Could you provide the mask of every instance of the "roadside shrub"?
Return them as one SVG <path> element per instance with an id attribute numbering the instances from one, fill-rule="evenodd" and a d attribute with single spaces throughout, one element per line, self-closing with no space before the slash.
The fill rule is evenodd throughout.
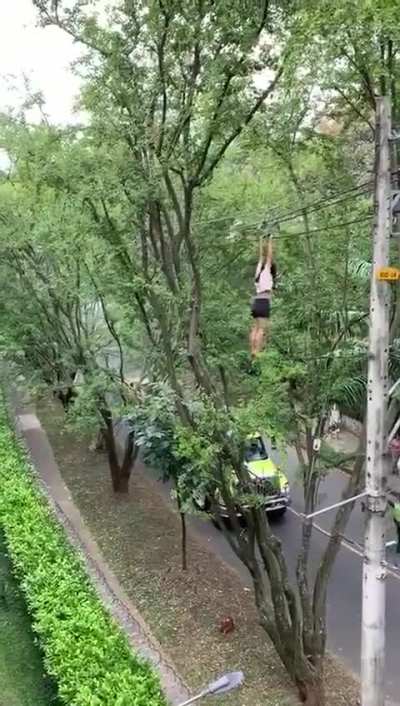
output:
<path id="1" fill-rule="evenodd" d="M 70 706 L 165 706 L 158 679 L 150 666 L 132 653 L 125 637 L 102 606 L 75 551 L 69 544 L 60 525 L 56 521 L 44 497 L 38 488 L 31 474 L 27 457 L 10 428 L 4 406 L 0 399 L 0 521 L 17 578 L 21 585 L 44 655 L 47 672 L 56 680 L 61 701 Z"/>

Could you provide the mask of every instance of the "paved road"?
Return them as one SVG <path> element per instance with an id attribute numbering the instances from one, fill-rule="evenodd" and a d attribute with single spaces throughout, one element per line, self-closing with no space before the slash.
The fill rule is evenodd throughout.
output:
<path id="1" fill-rule="evenodd" d="M 361 588 L 362 570 L 361 555 L 357 546 L 350 544 L 342 547 L 335 565 L 328 593 L 328 647 L 354 672 L 359 673 L 360 665 Z M 389 574 L 387 580 L 387 654 L 386 677 L 387 696 L 391 704 L 400 704 L 400 568 L 398 573 Z M 300 541 L 301 523 L 297 514 L 303 510 L 302 491 L 298 476 L 298 464 L 295 452 L 289 449 L 287 457 L 281 461 L 291 483 L 293 502 L 292 510 L 286 514 L 285 519 L 274 522 L 274 528 L 283 543 L 291 571 L 293 571 Z M 215 528 L 212 523 L 197 517 L 190 517 L 189 522 L 191 527 L 221 558 L 238 571 L 246 585 L 252 587 L 247 571 L 233 553 L 222 533 Z M 346 482 L 346 476 L 341 471 L 333 471 L 321 485 L 319 496 L 319 506 L 326 507 L 341 499 L 341 494 Z M 351 542 L 362 543 L 364 519 L 360 504 L 357 502 L 345 534 Z M 327 538 L 323 533 L 315 531 L 312 546 L 312 561 L 314 566 L 318 565 L 320 555 L 326 544 Z M 328 532 L 334 514 L 330 512 L 318 517 L 318 526 Z M 393 528 L 388 524 L 388 539 L 394 538 Z M 396 562 L 396 555 L 388 553 L 388 561 Z M 167 485 L 163 485 L 163 491 L 168 497 L 170 491 Z"/>
<path id="2" fill-rule="evenodd" d="M 361 554 L 353 544 L 342 547 L 335 566 L 328 594 L 328 612 L 329 648 L 342 659 L 354 671 L 359 672 L 360 666 L 361 583 L 362 579 L 362 563 Z M 394 572 L 387 577 L 387 656 L 386 677 L 387 695 L 393 700 L 400 701 L 400 672 L 399 668 L 400 648 L 400 570 L 397 577 Z M 346 476 L 339 471 L 335 471 L 322 483 L 318 505 L 326 507 L 341 499 L 341 494 L 346 482 Z M 295 555 L 299 542 L 299 518 L 292 513 L 279 527 L 278 532 L 291 558 Z M 350 541 L 363 544 L 364 516 L 361 510 L 361 503 L 357 502 L 345 533 Z M 293 510 L 301 512 L 303 508 L 301 487 L 295 479 L 297 468 L 297 461 L 294 455 L 290 453 L 287 466 L 293 489 Z M 321 552 L 326 544 L 327 538 L 318 532 L 314 534 L 313 547 L 313 562 L 317 565 Z M 330 512 L 316 518 L 318 525 L 329 532 L 334 513 Z M 394 537 L 393 527 L 389 523 L 388 530 L 388 539 Z M 396 556 L 388 553 L 388 561 L 395 563 Z"/>

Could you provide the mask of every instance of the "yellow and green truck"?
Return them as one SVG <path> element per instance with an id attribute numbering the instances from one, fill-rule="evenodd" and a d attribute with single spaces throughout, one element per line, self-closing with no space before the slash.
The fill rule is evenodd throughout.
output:
<path id="1" fill-rule="evenodd" d="M 237 476 L 232 471 L 232 495 L 242 496 L 236 507 L 237 516 L 242 516 L 243 507 L 246 507 L 246 497 L 249 497 L 248 504 L 254 503 L 261 504 L 265 511 L 276 517 L 283 516 L 291 502 L 290 489 L 287 477 L 269 456 L 264 438 L 261 433 L 254 433 L 247 438 L 244 455 L 244 462 L 249 478 L 244 491 L 239 492 L 239 482 Z M 218 488 L 214 494 L 214 499 L 218 504 L 219 514 L 223 517 L 228 518 L 228 512 Z M 212 504 L 209 497 L 203 496 L 202 500 L 196 499 L 196 505 L 206 511 L 210 511 Z"/>

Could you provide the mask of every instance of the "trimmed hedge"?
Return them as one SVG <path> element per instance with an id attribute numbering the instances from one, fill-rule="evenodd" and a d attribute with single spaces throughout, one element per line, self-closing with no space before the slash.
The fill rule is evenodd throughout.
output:
<path id="1" fill-rule="evenodd" d="M 133 655 L 125 637 L 102 606 L 75 551 L 69 544 L 60 525 L 56 521 L 44 497 L 34 482 L 26 455 L 10 428 L 3 403 L 0 398 L 0 525 L 3 529 L 11 559 L 32 617 L 33 627 L 38 636 L 44 655 L 46 670 L 56 681 L 61 701 L 70 706 L 165 706 L 166 701 L 162 695 L 158 678 L 148 664 Z"/>

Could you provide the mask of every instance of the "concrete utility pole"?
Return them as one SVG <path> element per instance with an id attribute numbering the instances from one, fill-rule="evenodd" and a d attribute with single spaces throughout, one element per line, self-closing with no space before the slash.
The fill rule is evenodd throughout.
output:
<path id="1" fill-rule="evenodd" d="M 377 169 L 375 195 L 375 219 L 370 299 L 370 320 L 368 382 L 366 472 L 366 521 L 365 548 L 363 568 L 362 631 L 361 672 L 362 680 L 361 697 L 362 706 L 384 706 L 385 628 L 385 515 L 387 503 L 385 493 L 388 460 L 386 446 L 386 418 L 389 386 L 388 373 L 390 312 L 390 283 L 379 277 L 379 271 L 389 265 L 389 242 L 391 230 L 391 190 L 390 149 L 391 115 L 389 98 L 377 98 L 377 124 L 376 129 Z"/>

